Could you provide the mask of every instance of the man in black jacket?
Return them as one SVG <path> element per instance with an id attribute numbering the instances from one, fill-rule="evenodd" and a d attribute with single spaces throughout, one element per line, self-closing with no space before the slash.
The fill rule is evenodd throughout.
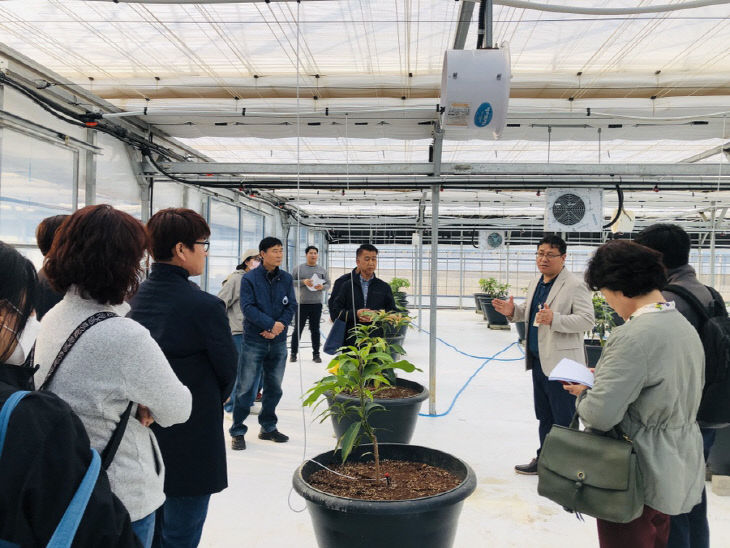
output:
<path id="1" fill-rule="evenodd" d="M 349 331 L 358 323 L 366 323 L 370 321 L 368 313 L 377 310 L 393 311 L 397 310 L 392 291 L 389 284 L 376 277 L 374 273 L 377 267 L 378 248 L 370 244 L 362 244 L 356 251 L 356 267 L 352 272 L 345 274 L 336 280 L 328 304 L 330 317 L 334 322 L 338 317 L 346 322 L 348 337 L 345 342 L 346 345 L 354 345 L 354 338 Z"/>
<path id="2" fill-rule="evenodd" d="M 191 209 L 169 208 L 157 212 L 147 223 L 154 262 L 149 279 L 141 284 L 138 292 L 131 301 L 130 317 L 147 328 L 164 353 L 177 377 L 189 388 L 193 398 L 193 411 L 187 422 L 166 428 L 153 424 L 166 469 L 165 486 L 166 501 L 156 514 L 154 548 L 195 548 L 198 544 L 207 513 L 210 495 L 227 488 L 227 474 L 223 417 L 223 403 L 231 392 L 235 378 L 237 357 L 223 300 L 203 291 L 187 277 L 203 273 L 209 242 L 210 229 L 204 219 Z"/>
<path id="3" fill-rule="evenodd" d="M 688 264 L 691 244 L 689 236 L 682 227 L 672 224 L 657 223 L 642 230 L 635 238 L 636 242 L 663 254 L 663 262 L 667 270 L 668 285 L 677 285 L 687 290 L 709 310 L 714 300 L 712 294 L 698 279 L 694 268 Z M 670 517 L 670 533 L 667 546 L 671 548 L 689 547 L 694 548 L 709 548 L 709 525 L 707 519 L 707 505 L 706 494 L 703 489 L 701 502 L 688 513 Z M 686 299 L 670 290 L 663 290 L 662 294 L 667 301 L 673 301 L 678 311 L 698 330 L 702 325 L 701 318 Z M 706 461 L 716 436 L 716 429 L 700 422 Z"/>

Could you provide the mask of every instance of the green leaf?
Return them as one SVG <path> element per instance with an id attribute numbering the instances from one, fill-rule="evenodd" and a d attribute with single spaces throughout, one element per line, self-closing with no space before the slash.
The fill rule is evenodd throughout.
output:
<path id="1" fill-rule="evenodd" d="M 361 425 L 360 422 L 356 422 L 351 425 L 343 435 L 341 439 L 342 457 L 343 464 L 347 459 L 353 448 L 360 432 Z"/>

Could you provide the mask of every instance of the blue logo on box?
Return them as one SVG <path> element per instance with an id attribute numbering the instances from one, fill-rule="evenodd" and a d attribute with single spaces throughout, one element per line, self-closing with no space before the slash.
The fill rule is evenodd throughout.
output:
<path id="1" fill-rule="evenodd" d="M 493 116 L 493 109 L 490 103 L 484 101 L 478 108 L 474 116 L 474 124 L 478 127 L 484 127 L 488 125 L 491 121 Z"/>

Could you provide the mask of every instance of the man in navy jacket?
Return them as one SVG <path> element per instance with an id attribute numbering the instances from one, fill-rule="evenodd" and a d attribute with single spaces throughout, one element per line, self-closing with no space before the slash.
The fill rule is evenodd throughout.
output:
<path id="1" fill-rule="evenodd" d="M 258 418 L 261 429 L 257 438 L 282 443 L 288 441 L 288 437 L 278 431 L 275 411 L 282 395 L 281 386 L 285 369 L 287 352 L 287 327 L 291 322 L 297 306 L 292 276 L 279 268 L 283 258 L 283 244 L 278 238 L 266 237 L 259 244 L 262 263 L 242 277 L 240 303 L 244 318 L 244 334 L 238 365 L 238 375 L 233 394 L 233 424 L 230 429 L 233 451 L 246 449 L 245 438 L 247 427 L 244 423 L 250 412 L 250 403 L 254 398 L 258 379 L 263 371 L 263 386 L 262 407 Z"/>

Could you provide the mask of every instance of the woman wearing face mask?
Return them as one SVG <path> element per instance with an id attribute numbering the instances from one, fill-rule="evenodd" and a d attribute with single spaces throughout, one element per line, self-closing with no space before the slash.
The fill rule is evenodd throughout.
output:
<path id="1" fill-rule="evenodd" d="M 128 509 L 136 532 L 145 547 L 151 546 L 154 530 L 155 512 L 165 501 L 163 460 L 154 434 L 148 427 L 153 421 L 166 427 L 186 421 L 190 415 L 192 403 L 190 391 L 179 381 L 162 351 L 147 329 L 125 316 L 130 308 L 124 301 L 136 292 L 139 281 L 141 260 L 149 244 L 143 225 L 131 216 L 108 205 L 95 205 L 78 210 L 61 224 L 46 258 L 44 268 L 53 288 L 64 293 L 64 299 L 49 311 L 43 319 L 36 346 L 35 358 L 40 367 L 36 377 L 36 385 L 57 394 L 67 402 L 84 423 L 93 447 L 101 453 L 107 445 L 131 401 L 131 415 L 108 473 L 112 489 Z M 72 335 L 85 325 L 91 325 L 79 338 L 60 364 L 55 366 L 56 357 Z"/>
<path id="2" fill-rule="evenodd" d="M 240 295 L 241 279 L 245 273 L 257 267 L 260 263 L 259 252 L 255 249 L 249 249 L 242 256 L 242 261 L 236 268 L 236 270 L 225 279 L 217 296 L 224 301 L 236 351 L 240 353 L 243 331 L 243 322 L 244 318 L 240 305 Z M 227 400 L 224 407 L 227 412 L 232 412 L 232 397 Z M 259 385 L 259 395 L 262 382 L 260 378 Z M 261 398 L 257 395 L 256 401 Z"/>
<path id="3" fill-rule="evenodd" d="M 0 545 L 21 546 L 25 548 L 46 547 L 89 467 L 92 459 L 89 441 L 84 426 L 68 405 L 54 394 L 46 392 L 31 392 L 19 402 L 10 415 L 4 440 L 0 448 Z M 37 295 L 37 278 L 33 265 L 12 247 L 0 241 L 0 374 L 0 407 L 5 406 L 11 396 L 15 399 L 21 391 L 32 390 L 32 377 L 35 370 L 29 357 L 34 340 L 37 323 L 33 315 L 32 305 Z M 138 547 L 139 543 L 132 530 L 128 513 L 119 499 L 112 494 L 106 474 L 101 470 L 74 537 L 74 546 L 107 548 Z"/>

